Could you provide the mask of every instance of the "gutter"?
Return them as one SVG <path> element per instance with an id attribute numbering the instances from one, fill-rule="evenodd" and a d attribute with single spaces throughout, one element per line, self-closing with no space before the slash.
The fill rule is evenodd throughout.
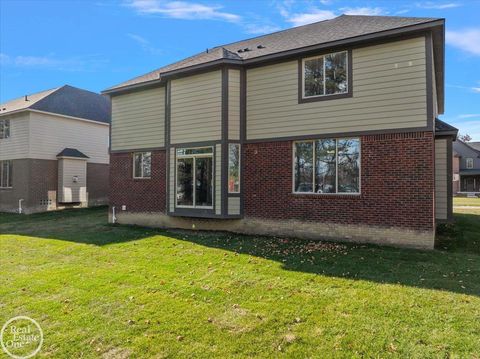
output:
<path id="1" fill-rule="evenodd" d="M 148 87 L 162 84 L 166 78 L 176 77 L 182 75 L 182 76 L 195 71 L 206 70 L 216 66 L 225 65 L 229 64 L 243 66 L 255 65 L 280 59 L 285 59 L 307 53 L 317 51 L 322 49 L 355 44 L 377 39 L 393 37 L 403 34 L 407 34 L 440 26 L 444 27 L 446 20 L 434 20 L 425 23 L 367 34 L 324 43 L 300 48 L 293 49 L 249 59 L 242 60 L 224 59 L 225 58 L 166 72 L 159 75 L 159 79 L 104 90 L 100 94 L 110 95 L 135 90 L 139 88 Z"/>
<path id="2" fill-rule="evenodd" d="M 101 125 L 110 126 L 110 123 L 109 123 L 93 120 L 77 117 L 50 112 L 38 110 L 30 108 L 25 108 L 21 109 L 8 112 L 0 113 L 0 117 L 12 115 L 24 112 L 30 112 L 48 115 L 65 118 L 75 120 L 81 121 L 88 122 Z"/>

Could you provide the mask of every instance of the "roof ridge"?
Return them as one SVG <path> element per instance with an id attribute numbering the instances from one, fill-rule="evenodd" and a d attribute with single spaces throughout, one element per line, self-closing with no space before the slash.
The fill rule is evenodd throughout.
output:
<path id="1" fill-rule="evenodd" d="M 220 60 L 233 60 L 246 63 L 251 60 L 257 60 L 265 56 L 275 56 L 280 57 L 282 53 L 294 50 L 298 52 L 316 45 L 330 43 L 335 41 L 352 42 L 363 36 L 380 37 L 388 31 L 398 30 L 398 32 L 413 30 L 415 26 L 422 29 L 436 25 L 440 18 L 388 16 L 348 15 L 343 14 L 337 17 L 295 27 L 291 27 L 274 32 L 235 41 L 213 47 L 186 58 L 159 67 L 150 72 L 139 75 L 105 89 L 102 93 L 111 93 L 129 86 L 138 86 L 143 83 L 161 82 L 163 74 L 189 68 L 190 66 L 206 64 Z"/>
<path id="2" fill-rule="evenodd" d="M 340 16 L 311 23 L 298 26 L 295 26 L 276 31 L 265 34 L 252 37 L 220 45 L 213 47 L 212 49 L 220 47 L 223 47 L 230 46 L 237 43 L 242 42 L 250 41 L 256 39 L 269 36 L 280 33 L 288 31 L 293 29 L 297 29 L 305 27 L 324 22 L 335 20 L 343 16 L 349 16 L 347 15 L 340 15 Z"/>
<path id="3" fill-rule="evenodd" d="M 53 93 L 57 91 L 63 87 L 64 86 L 59 86 L 61 87 L 55 87 L 48 89 L 32 93 L 26 94 L 22 96 L 16 97 L 8 100 L 2 103 L 0 103 L 0 105 L 5 105 L 9 103 L 17 100 L 20 100 L 26 96 L 27 96 L 28 99 L 29 96 L 33 96 L 46 92 L 51 91 L 53 91 L 44 97 L 45 98 L 49 96 Z M 26 108 L 28 108 L 34 104 L 31 104 L 31 105 Z M 39 99 L 37 102 L 40 101 Z"/>

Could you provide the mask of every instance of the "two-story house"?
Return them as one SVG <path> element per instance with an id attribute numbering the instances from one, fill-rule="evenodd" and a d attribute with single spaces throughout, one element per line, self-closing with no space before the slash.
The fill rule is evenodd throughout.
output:
<path id="1" fill-rule="evenodd" d="M 454 157 L 454 194 L 464 194 L 468 193 L 480 195 L 480 142 L 464 142 L 459 140 L 454 143 L 453 149 Z"/>
<path id="2" fill-rule="evenodd" d="M 390 244 L 433 249 L 436 221 L 449 219 L 451 213 L 451 197 L 449 167 L 454 129 L 442 125 L 436 131 L 436 116 L 444 112 L 444 19 L 343 15 L 336 18 L 217 47 L 120 84 L 104 91 L 112 100 L 110 221 L 150 226 L 223 230 L 243 233 L 315 238 L 327 238 Z"/>
<path id="3" fill-rule="evenodd" d="M 30 213 L 72 207 L 108 204 L 109 152 L 110 102 L 108 97 L 66 85 L 61 87 L 25 96 L 0 105 L 0 211 L 11 212 Z"/>

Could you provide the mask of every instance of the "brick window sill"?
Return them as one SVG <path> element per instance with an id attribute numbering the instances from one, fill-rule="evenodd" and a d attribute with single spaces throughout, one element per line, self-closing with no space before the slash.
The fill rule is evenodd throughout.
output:
<path id="1" fill-rule="evenodd" d="M 289 195 L 293 197 L 318 198 L 332 197 L 333 198 L 360 198 L 362 197 L 362 193 L 290 193 Z"/>

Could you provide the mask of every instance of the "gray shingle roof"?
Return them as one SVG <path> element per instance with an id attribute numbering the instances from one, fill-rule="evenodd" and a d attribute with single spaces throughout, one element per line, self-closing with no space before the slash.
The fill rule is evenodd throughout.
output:
<path id="1" fill-rule="evenodd" d="M 109 88 L 107 91 L 160 79 L 160 75 L 168 72 L 223 59 L 236 60 L 240 63 L 246 60 L 250 60 L 291 50 L 305 48 L 310 46 L 338 41 L 400 28 L 429 23 L 442 19 L 430 18 L 398 17 L 388 16 L 374 16 L 342 15 L 333 19 L 297 27 L 233 43 L 220 46 L 155 70 L 146 74 L 132 79 Z"/>
<path id="2" fill-rule="evenodd" d="M 99 122 L 110 123 L 110 100 L 106 96 L 67 85 L 33 94 L 27 96 L 27 100 L 23 97 L 9 101 L 0 105 L 0 115 L 2 115 L 26 109 L 30 109 L 86 119 Z"/>
<path id="3" fill-rule="evenodd" d="M 78 150 L 74 148 L 65 148 L 59 154 L 58 153 L 56 157 L 68 157 L 83 158 L 88 159 L 89 157 Z"/>
<path id="4" fill-rule="evenodd" d="M 451 125 L 437 118 L 435 120 L 435 131 L 437 134 L 454 135 L 456 139 L 456 137 L 458 133 L 458 129 Z"/>
<path id="5" fill-rule="evenodd" d="M 468 145 L 478 151 L 480 151 L 480 142 L 468 142 Z"/>

